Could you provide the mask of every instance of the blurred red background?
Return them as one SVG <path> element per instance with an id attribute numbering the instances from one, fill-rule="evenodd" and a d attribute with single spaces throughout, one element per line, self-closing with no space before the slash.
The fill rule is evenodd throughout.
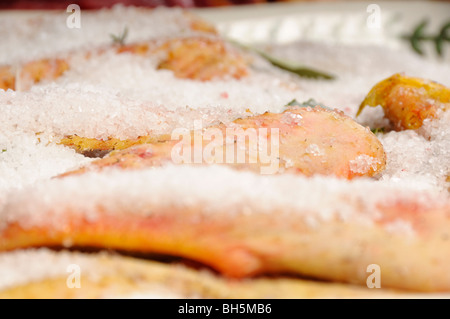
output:
<path id="1" fill-rule="evenodd" d="M 0 1 L 0 9 L 65 9 L 70 4 L 78 4 L 81 9 L 96 9 L 113 6 L 113 5 L 118 4 L 148 7 L 167 6 L 176 6 L 188 8 L 189 7 L 199 7 L 222 6 L 258 3 L 275 2 L 278 0 L 121 0 L 70 0 L 67 1 L 63 0 L 49 0 L 43 1 L 21 0 L 14 0 L 10 1 Z"/>

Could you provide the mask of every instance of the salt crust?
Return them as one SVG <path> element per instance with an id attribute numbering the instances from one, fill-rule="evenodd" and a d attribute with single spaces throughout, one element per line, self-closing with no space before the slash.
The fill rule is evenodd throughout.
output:
<path id="1" fill-rule="evenodd" d="M 194 120 L 202 120 L 204 126 L 220 121 L 225 122 L 254 113 L 262 113 L 266 111 L 280 112 L 292 97 L 292 92 L 276 87 L 276 81 L 265 76 L 255 76 L 248 80 L 240 81 L 216 81 L 209 83 L 204 83 L 175 79 L 169 71 L 148 70 L 147 74 L 136 75 L 133 71 L 123 74 L 129 74 L 130 81 L 126 75 L 121 76 L 128 89 L 119 90 L 114 87 L 121 86 L 120 71 L 109 84 L 94 80 L 90 83 L 53 84 L 46 86 L 37 86 L 29 92 L 8 92 L 0 94 L 0 106 L 2 113 L 2 124 L 0 133 L 6 135 L 13 131 L 28 133 L 42 132 L 40 135 L 60 137 L 72 134 L 94 138 L 105 138 L 112 136 L 122 139 L 157 133 L 169 133 L 177 127 L 192 129 Z M 226 91 L 228 98 L 220 97 Z M 120 84 L 112 84 L 113 80 Z M 136 71 L 141 69 L 136 65 Z"/>
<path id="2" fill-rule="evenodd" d="M 338 77 L 336 81 L 318 81 L 303 79 L 296 79 L 301 91 L 309 94 L 319 102 L 344 111 L 347 115 L 355 117 L 360 103 L 375 84 L 396 73 L 404 73 L 409 76 L 414 76 L 439 82 L 450 88 L 450 65 L 442 61 L 437 61 L 432 59 L 426 60 L 409 51 L 389 49 L 383 47 L 371 46 L 345 45 L 305 42 L 297 43 L 266 48 L 273 54 L 288 60 L 298 61 L 306 65 L 330 72 Z M 439 114 L 438 120 L 426 121 L 421 129 L 417 131 L 406 130 L 401 132 L 377 133 L 377 136 L 383 144 L 387 158 L 386 170 L 379 176 L 380 180 L 389 181 L 393 184 L 400 180 L 421 185 L 434 191 L 447 193 L 450 186 L 445 180 L 450 174 L 450 112 Z M 379 106 L 375 108 L 367 107 L 355 121 L 372 128 L 380 128 L 389 127 L 389 122 L 384 116 L 383 109 Z"/>
<path id="3" fill-rule="evenodd" d="M 388 158 L 386 168 L 380 178 L 381 180 L 395 182 L 399 180 L 422 185 L 443 193 L 450 195 L 448 191 L 450 186 L 446 180 L 450 174 L 450 111 L 439 113 L 438 118 L 432 121 L 425 121 L 423 126 L 417 131 L 408 130 L 400 132 L 390 132 L 386 134 L 378 134 L 378 137 L 382 143 Z"/>
<path id="4" fill-rule="evenodd" d="M 311 43 L 299 43 L 290 45 L 273 47 L 271 51 L 278 56 L 325 70 L 338 76 L 336 81 L 296 79 L 297 86 L 288 86 L 282 77 L 273 75 L 265 65 L 259 61 L 249 77 L 240 81 L 233 80 L 202 83 L 178 79 L 169 71 L 155 71 L 155 60 L 127 54 L 115 55 L 106 53 L 78 63 L 54 84 L 39 84 L 29 92 L 9 92 L 0 94 L 1 125 L 0 136 L 12 142 L 20 131 L 29 136 L 39 132 L 41 139 L 55 142 L 65 135 L 76 134 L 81 136 L 104 139 L 110 136 L 121 138 L 134 138 L 140 135 L 169 133 L 175 128 L 182 127 L 192 129 L 193 121 L 201 119 L 204 127 L 220 121 L 226 122 L 253 113 L 278 112 L 293 98 L 302 101 L 312 97 L 325 104 L 339 109 L 354 117 L 360 102 L 375 83 L 397 71 L 432 79 L 450 85 L 450 66 L 434 61 L 426 61 L 409 52 L 389 50 L 384 48 Z M 77 30 L 68 29 L 65 24 L 66 13 L 35 18 L 25 22 L 8 17 L 0 23 L 1 27 L 12 26 L 16 32 L 5 32 L 6 36 L 2 43 L 5 47 L 0 54 L 5 62 L 11 63 L 22 53 L 27 60 L 44 56 L 58 56 L 58 52 L 65 52 L 77 49 L 91 50 L 111 42 L 108 34 L 121 30 L 123 25 L 129 26 L 129 42 L 193 34 L 187 27 L 189 23 L 182 11 L 161 8 L 151 11 L 120 7 L 94 14 L 83 12 L 83 27 Z M 434 134 L 443 137 L 426 146 L 426 141 L 408 131 L 378 135 L 387 149 L 388 167 L 381 177 L 387 179 L 402 176 L 414 179 L 417 172 L 433 187 L 445 189 L 444 177 L 448 172 L 448 125 L 433 128 Z M 27 163 L 18 160 L 19 165 L 11 166 L 3 160 L 3 176 L 23 176 L 25 184 L 41 178 L 31 176 L 35 172 L 34 167 L 23 167 Z M 387 126 L 380 109 L 366 108 L 357 121 L 372 127 Z M 413 169 L 403 167 L 404 163 L 427 163 L 430 170 L 421 170 L 419 164 Z M 49 177 L 61 172 L 48 170 L 42 177 Z M 72 31 L 78 33 L 67 38 L 61 35 Z M 14 178 L 13 186 L 21 184 L 20 179 Z M 7 149 L 5 142 L 0 142 L 2 149 Z M 27 45 L 34 45 L 34 50 L 28 50 Z M 436 149 L 425 154 L 423 149 Z M 42 155 L 39 159 L 47 155 L 42 147 Z M 65 149 L 59 148 L 64 155 L 68 154 Z M 45 37 L 46 45 L 39 45 Z M 14 49 L 15 55 L 7 52 Z M 23 168 L 25 173 L 17 173 Z"/>
<path id="5" fill-rule="evenodd" d="M 65 285 L 66 281 L 73 272 L 75 268 L 70 268 L 76 266 L 80 271 L 80 280 L 81 288 L 83 288 L 83 281 L 87 279 L 94 282 L 101 281 L 104 276 L 113 275 L 117 275 L 117 270 L 111 269 L 102 265 L 102 261 L 111 260 L 122 257 L 101 252 L 94 254 L 64 251 L 57 252 L 44 248 L 38 249 L 28 249 L 5 253 L 0 253 L 0 291 L 21 285 L 49 279 L 61 279 L 61 285 Z M 188 297 L 179 294 L 160 284 L 147 283 L 143 284 L 141 283 L 138 291 L 132 294 L 127 294 L 123 296 L 105 289 L 101 298 L 128 298 L 163 299 L 184 298 Z"/>
<path id="6" fill-rule="evenodd" d="M 24 185 L 32 184 L 37 182 L 62 173 L 88 163 L 91 159 L 85 157 L 66 147 L 52 143 L 46 142 L 36 136 L 23 134 L 15 132 L 6 136 L 0 134 L 0 203 L 4 198 L 6 190 L 13 189 L 19 189 Z"/>
<path id="7" fill-rule="evenodd" d="M 104 284 L 101 280 L 102 276 L 107 276 L 110 271 L 108 267 L 102 267 L 102 261 L 105 256 L 109 259 L 114 260 L 115 256 L 107 255 L 103 253 L 94 254 L 96 255 L 64 251 L 56 252 L 45 248 L 21 250 L 0 254 L 0 291 L 26 284 L 52 279 L 62 279 L 61 285 L 64 285 L 66 280 L 71 273 L 67 271 L 69 265 L 76 265 L 80 267 L 81 273 L 81 286 L 83 289 L 83 280 L 87 278 L 92 281 L 99 281 Z M 150 299 L 201 298 L 201 295 L 182 295 L 177 292 L 157 284 L 149 286 L 147 285 L 138 291 L 130 294 L 118 294 L 107 290 L 103 291 L 102 298 L 107 298 L 118 299 L 122 298 L 137 299 Z M 407 298 L 448 298 L 447 294 L 430 293 L 421 294 L 415 293 Z M 179 270 L 183 270 L 182 265 Z M 114 275 L 114 269 L 111 274 Z"/>
<path id="8" fill-rule="evenodd" d="M 54 176 L 64 171 L 86 163 L 88 160 L 68 149 L 54 144 L 64 135 L 76 134 L 81 136 L 105 139 L 110 136 L 121 138 L 134 138 L 140 135 L 167 133 L 178 127 L 191 129 L 195 120 L 202 119 L 203 126 L 230 121 L 241 116 L 268 111 L 280 112 L 287 102 L 295 98 L 300 101 L 313 97 L 350 115 L 355 115 L 359 103 L 373 84 L 395 72 L 403 71 L 440 81 L 445 84 L 450 83 L 449 66 L 420 59 L 408 52 L 388 50 L 374 47 L 341 46 L 325 44 L 304 43 L 271 48 L 273 53 L 285 58 L 302 62 L 338 75 L 335 81 L 296 79 L 297 86 L 286 86 L 285 78 L 277 76 L 262 62 L 257 60 L 250 76 L 240 81 L 231 80 L 202 83 L 175 78 L 170 71 L 156 71 L 154 60 L 128 54 L 117 55 L 106 53 L 78 63 L 55 83 L 37 85 L 29 92 L 3 92 L 0 96 L 1 121 L 0 130 L 0 168 L 1 172 L 0 189 L 17 188 Z M 23 23 L 13 19 L 2 20 L 1 26 L 16 25 L 19 36 L 7 36 L 2 43 L 10 49 L 20 47 L 24 51 L 30 51 L 22 44 L 29 34 L 38 34 L 46 39 L 46 45 L 37 45 L 37 51 L 44 50 L 35 56 L 25 55 L 29 59 L 74 49 L 91 49 L 108 43 L 106 31 L 126 22 L 130 30 L 130 42 L 190 34 L 187 30 L 188 21 L 180 10 L 158 9 L 151 13 L 132 8 L 117 7 L 112 10 L 105 10 L 96 15 L 83 15 L 82 35 L 69 41 L 60 35 L 68 30 L 59 24 L 62 17 L 45 16 Z M 442 120 L 426 124 L 423 130 L 429 136 L 428 140 L 415 132 L 409 131 L 378 134 L 387 152 L 387 168 L 379 178 L 396 184 L 399 179 L 412 181 L 432 190 L 446 191 L 445 178 L 449 171 L 448 113 Z M 366 125 L 376 126 L 384 123 L 379 109 L 366 108 L 358 121 Z M 14 58 L 4 50 L 1 58 L 11 62 Z M 162 20 L 176 22 L 159 26 Z M 144 24 L 151 24 L 154 28 L 143 28 Z"/>
<path id="9" fill-rule="evenodd" d="M 442 198 L 424 190 L 418 185 L 400 182 L 395 185 L 382 181 L 375 183 L 368 179 L 361 179 L 354 182 L 326 177 L 307 178 L 290 175 L 263 176 L 249 172 L 242 172 L 221 166 L 202 167 L 192 166 L 167 166 L 162 168 L 131 171 L 112 169 L 104 174 L 90 173 L 42 182 L 8 194 L 8 199 L 0 209 L 0 230 L 12 222 L 19 222 L 23 228 L 35 226 L 48 226 L 54 229 L 64 228 L 68 211 L 76 212 L 90 221 L 98 218 L 99 207 L 109 214 L 138 214 L 146 216 L 156 207 L 199 207 L 198 216 L 221 213 L 231 216 L 235 214 L 256 214 L 255 218 L 261 214 L 296 214 L 301 218 L 306 216 L 316 225 L 334 218 L 356 222 L 370 223 L 379 217 L 376 204 L 411 198 L 425 206 L 439 204 Z"/>
<path id="10" fill-rule="evenodd" d="M 2 41 L 0 45 L 0 64 L 15 64 L 65 53 L 76 50 L 91 50 L 99 46 L 109 45 L 112 40 L 110 35 L 120 35 L 128 27 L 127 42 L 134 42 L 168 37 L 198 34 L 190 28 L 190 21 L 181 9 L 157 8 L 153 10 L 148 10 L 122 6 L 118 5 L 110 10 L 105 9 L 97 12 L 81 11 L 81 28 L 68 28 L 66 21 L 70 14 L 63 10 L 31 17 L 25 15 L 21 17 L 17 15 L 2 15 L 0 22 L 0 31 L 2 35 Z"/>
<path id="11" fill-rule="evenodd" d="M 396 73 L 403 73 L 407 75 L 436 81 L 448 87 L 450 86 L 450 65 L 444 61 L 435 60 L 431 58 L 425 59 L 409 50 L 397 49 L 390 49 L 381 46 L 359 45 L 344 45 L 324 43 L 300 42 L 296 43 L 269 47 L 268 51 L 278 57 L 329 72 L 337 77 L 337 81 L 326 81 L 322 80 L 314 81 L 299 78 L 298 83 L 302 90 L 309 93 L 315 100 L 333 108 L 338 108 L 354 118 L 361 102 L 373 86 L 382 80 L 391 76 Z M 373 124 L 374 116 L 367 109 L 357 120 L 366 125 Z M 368 118 L 365 117 L 367 111 Z"/>
<path id="12" fill-rule="evenodd" d="M 69 265 L 75 264 L 79 266 L 83 272 L 83 275 L 91 273 L 91 278 L 94 279 L 92 270 L 99 266 L 94 259 L 80 253 L 71 253 L 63 251 L 57 253 L 48 249 L 43 248 L 41 249 L 33 249 L 21 250 L 0 254 L 0 290 L 19 285 L 38 281 L 44 279 L 53 278 L 62 276 L 66 277 L 70 274 L 67 270 Z M 91 272 L 87 271 L 84 274 L 84 270 L 91 270 Z"/>
<path id="13" fill-rule="evenodd" d="M 351 171 L 355 173 L 366 174 L 371 170 L 369 169 L 376 170 L 377 166 L 380 162 L 379 160 L 373 157 L 369 156 L 365 154 L 361 154 L 363 155 L 359 155 L 354 159 L 349 162 L 350 168 Z"/>
<path id="14" fill-rule="evenodd" d="M 338 74 L 338 79 L 330 82 L 318 80 L 296 79 L 294 85 L 287 86 L 282 77 L 273 77 L 263 62 L 251 71 L 251 76 L 243 80 L 215 81 L 201 84 L 174 78 L 170 71 L 154 71 L 155 61 L 127 54 L 119 55 L 106 54 L 76 65 L 53 84 L 41 83 L 28 92 L 0 92 L 0 211 L 3 226 L 10 221 L 19 220 L 26 226 L 50 221 L 41 212 L 55 207 L 51 221 L 58 227 L 58 218 L 64 219 L 64 210 L 68 205 L 96 218 L 95 203 L 103 203 L 113 211 L 140 209 L 150 204 L 171 203 L 183 205 L 197 201 L 203 203 L 209 212 L 228 207 L 230 212 L 267 213 L 278 207 L 303 211 L 309 208 L 318 213 L 306 217 L 314 227 L 336 214 L 345 220 L 359 215 L 362 222 L 369 222 L 378 215 L 370 209 L 375 202 L 403 198 L 416 199 L 425 203 L 448 197 L 446 178 L 450 171 L 450 112 L 442 114 L 439 120 L 427 121 L 421 130 L 377 134 L 387 153 L 387 169 L 375 180 L 359 179 L 351 182 L 322 177 L 306 178 L 299 176 L 261 176 L 220 167 L 166 167 L 133 172 L 108 171 L 58 180 L 47 180 L 51 177 L 90 161 L 72 151 L 55 143 L 64 134 L 77 134 L 88 137 L 105 138 L 111 135 L 121 138 L 129 138 L 152 133 L 168 132 L 176 127 L 191 128 L 193 121 L 202 118 L 204 126 L 219 121 L 230 121 L 237 117 L 267 111 L 279 112 L 293 97 L 302 102 L 312 97 L 319 102 L 339 109 L 351 116 L 355 115 L 360 102 L 375 83 L 397 72 L 432 79 L 450 86 L 450 66 L 433 61 L 425 61 L 408 52 L 388 50 L 384 48 L 303 43 L 272 48 L 273 54 Z M 66 14 L 55 17 L 44 16 L 24 22 L 9 18 L 0 20 L 0 30 L 3 34 L 0 53 L 0 63 L 12 64 L 80 49 L 89 49 L 110 43 L 109 33 L 120 34 L 126 24 L 130 28 L 129 42 L 192 34 L 187 29 L 187 22 L 180 10 L 157 9 L 149 18 L 147 11 L 117 7 L 110 11 L 106 10 L 97 15 L 83 14 L 82 30 L 69 30 L 65 25 Z M 0 273 L 1 287 L 29 281 L 36 277 L 24 268 L 29 263 L 26 253 L 3 253 L 0 258 Z M 367 108 L 357 120 L 363 124 L 378 128 L 386 125 L 381 108 Z M 41 252 L 50 265 L 34 263 L 43 272 L 67 271 L 54 266 L 53 253 Z M 411 233 L 409 225 L 398 221 L 385 227 L 389 231 Z M 356 212 L 353 203 L 361 200 L 367 209 L 366 213 Z M 13 264 L 7 261 L 8 257 L 17 259 Z"/>

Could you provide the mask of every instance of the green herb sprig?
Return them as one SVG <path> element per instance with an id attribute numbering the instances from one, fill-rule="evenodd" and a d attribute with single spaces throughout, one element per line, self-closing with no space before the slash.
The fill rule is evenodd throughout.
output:
<path id="1" fill-rule="evenodd" d="M 336 77 L 335 76 L 325 72 L 314 69 L 304 66 L 296 64 L 292 62 L 280 59 L 261 51 L 257 51 L 257 53 L 268 61 L 273 65 L 279 68 L 290 72 L 302 77 L 321 79 L 332 80 Z"/>
<path id="2" fill-rule="evenodd" d="M 317 106 L 321 107 L 325 109 L 331 110 L 333 110 L 328 107 L 322 104 L 311 98 L 308 100 L 303 102 L 299 102 L 295 99 L 291 100 L 286 106 L 292 106 L 305 107 L 309 107 L 314 108 Z"/>
<path id="3" fill-rule="evenodd" d="M 118 44 L 121 46 L 123 46 L 125 44 L 125 40 L 128 35 L 128 27 L 125 27 L 122 33 L 123 34 L 118 35 L 110 34 L 111 39 L 112 37 L 113 44 Z"/>
<path id="4" fill-rule="evenodd" d="M 229 43 L 230 42 L 246 50 L 252 51 L 256 53 L 276 67 L 295 74 L 301 77 L 305 77 L 310 78 L 331 80 L 335 79 L 335 76 L 326 72 L 301 65 L 293 62 L 278 58 L 268 53 L 257 48 L 251 46 L 245 45 L 234 40 L 229 39 Z"/>
<path id="5" fill-rule="evenodd" d="M 385 128 L 374 128 L 370 130 L 372 131 L 372 133 L 376 134 L 381 133 L 385 133 Z"/>
<path id="6" fill-rule="evenodd" d="M 439 56 L 443 56 L 443 46 L 445 42 L 450 42 L 450 21 L 444 24 L 441 28 L 438 34 L 434 35 L 429 35 L 425 34 L 425 29 L 428 24 L 429 20 L 425 20 L 417 25 L 412 34 L 402 36 L 402 38 L 409 41 L 414 51 L 421 55 L 424 55 L 424 51 L 422 49 L 422 43 L 426 41 L 433 41 L 436 51 Z"/>

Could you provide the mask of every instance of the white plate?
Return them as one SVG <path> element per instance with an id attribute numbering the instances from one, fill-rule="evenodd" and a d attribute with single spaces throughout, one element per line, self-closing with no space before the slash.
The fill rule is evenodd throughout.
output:
<path id="1" fill-rule="evenodd" d="M 401 39 L 402 35 L 412 33 L 416 26 L 426 19 L 430 21 L 425 30 L 427 34 L 436 34 L 445 23 L 450 22 L 450 2 L 412 1 L 377 1 L 376 4 L 368 1 L 336 1 L 338 2 L 286 3 L 275 3 L 260 5 L 252 5 L 233 7 L 194 9 L 195 13 L 215 24 L 223 35 L 231 39 L 247 44 L 271 43 L 282 44 L 301 40 L 353 44 L 371 44 L 387 46 L 395 48 L 410 45 L 408 41 Z M 424 47 L 428 56 L 436 56 L 430 40 Z M 447 57 L 450 57 L 450 46 L 448 41 L 444 48 Z"/>

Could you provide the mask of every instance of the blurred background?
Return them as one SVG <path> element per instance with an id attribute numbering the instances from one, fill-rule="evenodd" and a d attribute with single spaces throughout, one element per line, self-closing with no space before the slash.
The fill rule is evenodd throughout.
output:
<path id="1" fill-rule="evenodd" d="M 71 4 L 77 4 L 81 10 L 91 10 L 114 7 L 118 5 L 151 8 L 163 6 L 187 8 L 200 17 L 214 24 L 220 34 L 228 39 L 247 45 L 270 44 L 286 44 L 303 41 L 352 45 L 375 45 L 397 49 L 402 47 L 411 50 L 425 57 L 450 61 L 450 0 L 45 0 L 41 1 L 27 0 L 16 0 L 4 1 L 0 0 L 0 21 L 7 16 L 41 15 L 43 10 L 53 10 L 67 16 L 67 7 Z M 438 42 L 434 39 L 440 35 L 440 50 L 436 49 Z M 369 23 L 377 16 L 378 25 Z"/>
<path id="2" fill-rule="evenodd" d="M 12 0 L 10 1 L 0 1 L 0 8 L 5 9 L 64 9 L 70 4 L 75 3 L 79 5 L 81 9 L 97 9 L 106 7 L 110 7 L 116 4 L 122 4 L 127 6 L 131 5 L 136 6 L 148 7 L 167 6 L 171 7 L 175 6 L 188 8 L 197 7 L 210 7 L 225 6 L 245 4 L 265 3 L 270 2 L 280 2 L 282 1 L 270 0 L 121 0 L 77 0 L 65 0 L 61 1 L 57 0 L 45 0 L 41 1 L 25 0 Z M 284 0 L 283 2 L 294 2 L 292 1 Z M 295 1 L 300 3 L 300 0 Z"/>
<path id="3" fill-rule="evenodd" d="M 81 9 L 96 9 L 114 6 L 116 4 L 122 4 L 128 6 L 132 5 L 137 6 L 148 7 L 167 6 L 171 7 L 175 6 L 187 8 L 198 7 L 212 7 L 238 5 L 278 2 L 336 2 L 332 0 L 325 1 L 319 0 L 121 0 L 66 0 L 45 0 L 41 1 L 25 0 L 12 0 L 10 1 L 0 1 L 0 9 L 64 9 L 70 4 L 74 3 L 79 5 Z M 371 0 L 367 0 L 367 2 L 377 3 L 387 1 L 387 0 L 375 1 Z M 440 0 L 448 3 L 450 0 Z"/>

